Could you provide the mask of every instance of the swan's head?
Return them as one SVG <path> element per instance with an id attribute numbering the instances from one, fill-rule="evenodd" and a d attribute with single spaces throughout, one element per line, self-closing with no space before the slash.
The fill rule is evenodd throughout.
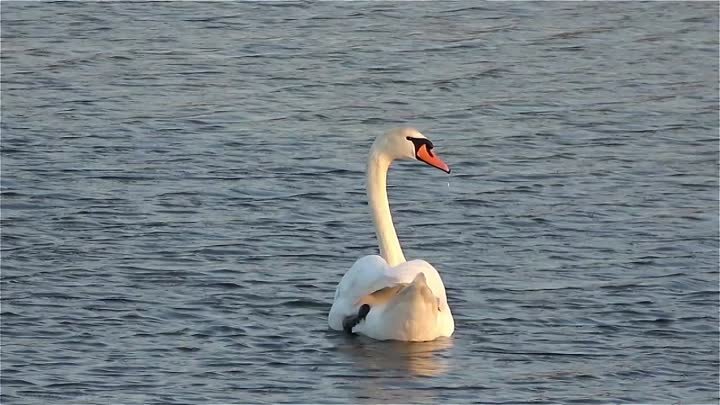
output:
<path id="1" fill-rule="evenodd" d="M 413 128 L 398 128 L 390 131 L 376 139 L 373 146 L 373 150 L 382 152 L 392 159 L 407 160 L 419 160 L 431 166 L 450 173 L 451 169 L 433 151 L 434 145 L 430 140 L 417 130 Z"/>

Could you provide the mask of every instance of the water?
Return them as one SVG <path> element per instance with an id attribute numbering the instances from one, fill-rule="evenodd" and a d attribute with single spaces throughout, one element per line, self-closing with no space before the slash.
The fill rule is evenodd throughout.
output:
<path id="1" fill-rule="evenodd" d="M 2 404 L 91 403 L 406 402 L 718 403 L 718 369 L 717 3 L 273 3 L 2 3 Z M 454 172 L 451 176 L 416 163 L 395 164 L 390 175 L 390 198 L 406 257 L 430 260 L 443 275 L 457 324 L 453 339 L 418 345 L 374 342 L 329 331 L 325 323 L 336 283 L 357 257 L 377 252 L 363 189 L 364 158 L 375 135 L 401 123 L 416 126 L 431 138 Z"/>

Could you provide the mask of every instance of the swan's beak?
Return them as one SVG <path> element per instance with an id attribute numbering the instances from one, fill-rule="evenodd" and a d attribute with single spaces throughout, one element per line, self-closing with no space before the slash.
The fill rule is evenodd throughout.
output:
<path id="1" fill-rule="evenodd" d="M 449 174 L 451 170 L 448 165 L 430 150 L 428 149 L 426 144 L 422 144 L 417 150 L 416 155 L 417 159 L 422 161 L 429 165 L 444 171 Z"/>

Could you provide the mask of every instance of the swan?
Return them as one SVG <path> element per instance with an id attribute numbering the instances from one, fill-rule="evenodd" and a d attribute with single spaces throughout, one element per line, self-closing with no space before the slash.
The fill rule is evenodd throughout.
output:
<path id="1" fill-rule="evenodd" d="M 328 323 L 331 329 L 360 334 L 379 340 L 428 341 L 451 336 L 454 330 L 454 321 L 448 304 L 444 285 L 438 271 L 425 260 L 406 261 L 394 227 L 389 206 L 386 187 L 388 169 L 394 160 L 418 160 L 450 174 L 450 168 L 433 152 L 434 144 L 415 128 L 397 128 L 377 137 L 370 150 L 367 168 L 367 194 L 381 254 L 360 257 L 344 275 L 337 287 L 333 303 L 328 316 Z"/>

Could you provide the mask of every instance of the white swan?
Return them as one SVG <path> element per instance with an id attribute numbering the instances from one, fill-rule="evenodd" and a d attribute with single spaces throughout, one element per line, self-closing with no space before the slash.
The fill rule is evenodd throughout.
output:
<path id="1" fill-rule="evenodd" d="M 433 144 L 420 132 L 411 128 L 399 128 L 379 136 L 372 145 L 369 155 L 367 173 L 367 192 L 381 254 L 359 258 L 341 280 L 336 290 L 334 301 L 328 317 L 329 326 L 333 329 L 362 334 L 378 340 L 428 341 L 444 336 L 450 336 L 454 330 L 454 321 L 447 302 L 445 289 L 439 273 L 430 264 L 423 260 L 406 261 L 393 224 L 386 191 L 387 172 L 394 159 L 419 160 L 450 174 L 450 169 L 433 151 Z"/>

